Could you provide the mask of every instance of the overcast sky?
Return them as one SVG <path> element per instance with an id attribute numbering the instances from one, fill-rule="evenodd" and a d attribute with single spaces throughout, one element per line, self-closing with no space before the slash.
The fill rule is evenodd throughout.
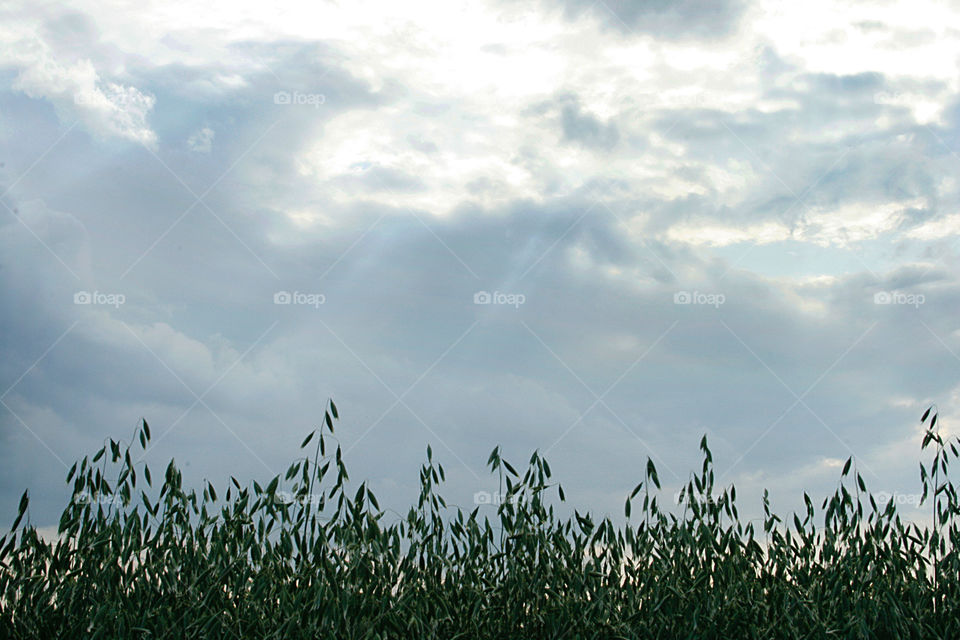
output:
<path id="1" fill-rule="evenodd" d="M 142 417 L 151 424 L 155 443 L 145 460 L 159 470 L 174 456 L 189 482 L 266 479 L 285 470 L 332 397 L 342 413 L 338 429 L 353 482 L 368 479 L 383 504 L 402 510 L 413 501 L 427 443 L 447 469 L 449 501 L 473 509 L 474 493 L 497 488 L 483 466 L 493 446 L 521 465 L 535 448 L 545 453 L 574 507 L 616 516 L 652 456 L 669 497 L 699 464 L 698 439 L 709 435 L 719 484 L 736 483 L 745 514 L 758 513 L 763 486 L 781 513 L 834 489 L 843 460 L 852 455 L 874 492 L 917 494 L 921 412 L 935 402 L 948 432 L 960 416 L 960 344 L 958 268 L 960 137 L 960 2 L 543 1 L 539 4 L 504 2 L 221 2 L 40 2 L 4 3 L 0 19 L 0 521 L 12 520 L 21 491 L 31 489 L 33 523 L 54 525 L 69 493 L 63 481 L 68 466 L 110 437 L 128 439 Z"/>

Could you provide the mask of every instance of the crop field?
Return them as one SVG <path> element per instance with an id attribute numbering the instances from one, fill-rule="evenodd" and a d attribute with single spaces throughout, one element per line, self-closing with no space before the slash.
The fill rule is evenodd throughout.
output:
<path id="1" fill-rule="evenodd" d="M 662 509 L 659 478 L 653 462 L 625 502 L 626 527 L 576 511 L 568 520 L 555 515 L 556 501 L 566 498 L 547 461 L 535 453 L 524 470 L 491 452 L 487 466 L 502 481 L 507 497 L 491 517 L 447 506 L 440 492 L 445 472 L 429 450 L 420 472 L 420 499 L 401 520 L 388 525 L 376 498 L 365 484 L 347 492 L 348 474 L 339 448 L 329 445 L 338 410 L 331 401 L 321 427 L 302 442 L 303 456 L 265 486 L 233 479 L 230 486 L 187 488 L 173 462 L 160 477 L 131 456 L 148 446 L 151 430 L 144 420 L 131 444 L 113 442 L 73 466 L 67 477 L 74 495 L 60 519 L 58 542 L 45 541 L 29 523 L 29 499 L 25 492 L 11 531 L 0 540 L 0 636 L 24 638 L 728 638 L 960 638 L 960 567 L 957 493 L 947 474 L 958 454 L 957 443 L 939 436 L 936 413 L 926 412 L 920 477 L 929 524 L 902 522 L 894 500 L 880 506 L 849 459 L 844 467 L 835 493 L 820 500 L 805 495 L 806 512 L 777 517 L 765 497 L 763 525 L 740 522 L 735 488 L 715 488 L 711 453 L 705 438 L 701 442 L 703 463 L 686 486 L 682 513 Z"/>

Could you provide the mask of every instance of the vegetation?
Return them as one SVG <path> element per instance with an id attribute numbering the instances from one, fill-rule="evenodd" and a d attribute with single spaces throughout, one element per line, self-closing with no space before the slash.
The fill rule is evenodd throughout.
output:
<path id="1" fill-rule="evenodd" d="M 133 461 L 133 447 L 114 441 L 74 466 L 67 475 L 74 497 L 61 515 L 58 542 L 45 542 L 29 524 L 26 492 L 11 532 L 0 540 L 0 636 L 24 638 L 88 637 L 169 638 L 960 638 L 960 567 L 957 493 L 948 478 L 949 462 L 958 456 L 956 442 L 942 440 L 928 409 L 921 420 L 933 462 L 920 468 L 924 499 L 933 514 L 930 527 L 902 522 L 894 500 L 879 505 L 848 459 L 836 491 L 817 508 L 805 494 L 806 511 L 784 522 L 771 512 L 765 493 L 762 532 L 739 520 L 734 486 L 715 491 L 711 452 L 702 439 L 703 466 L 686 487 L 682 514 L 658 505 L 659 480 L 653 462 L 625 503 L 626 527 L 578 513 L 564 520 L 555 515 L 551 492 L 565 498 L 546 461 L 535 452 L 522 475 L 494 449 L 487 462 L 507 490 L 503 504 L 465 511 L 448 507 L 436 490 L 445 475 L 428 446 L 417 505 L 391 523 L 366 484 L 346 494 L 347 473 L 339 446 L 330 451 L 337 410 L 332 401 L 320 427 L 300 447 L 310 453 L 264 486 L 233 481 L 221 497 L 211 484 L 187 491 L 172 461 L 157 492 L 147 465 Z M 135 437 L 145 451 L 151 431 L 144 421 Z"/>

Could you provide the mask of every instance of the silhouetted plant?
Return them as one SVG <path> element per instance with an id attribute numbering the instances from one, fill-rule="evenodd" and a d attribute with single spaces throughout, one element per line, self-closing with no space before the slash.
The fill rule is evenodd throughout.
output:
<path id="1" fill-rule="evenodd" d="M 365 482 L 351 496 L 345 492 L 349 478 L 339 445 L 327 452 L 338 411 L 331 401 L 320 428 L 305 437 L 301 450 L 315 441 L 312 454 L 294 461 L 283 477 L 246 487 L 233 477 L 221 498 L 212 484 L 187 491 L 172 460 L 156 493 L 148 465 L 133 461 L 130 445 L 112 441 L 68 471 L 73 497 L 61 516 L 58 542 L 44 541 L 29 522 L 27 492 L 23 496 L 11 532 L 0 540 L 0 635 L 7 637 L 292 638 L 960 638 L 960 568 L 957 494 L 948 477 L 949 461 L 958 457 L 957 441 L 944 440 L 937 429 L 937 413 L 925 412 L 923 450 L 935 448 L 932 463 L 920 467 L 924 501 L 930 497 L 931 526 L 902 522 L 894 500 L 879 505 L 850 458 L 844 465 L 837 490 L 821 504 L 822 521 L 810 497 L 804 493 L 805 510 L 786 523 L 772 512 L 765 492 L 762 534 L 740 520 L 733 485 L 715 494 L 712 456 L 705 437 L 700 443 L 704 464 L 681 491 L 682 513 L 671 513 L 658 505 L 659 478 L 652 460 L 625 502 L 626 527 L 574 511 L 573 518 L 559 519 L 547 497 L 555 487 L 561 502 L 565 497 L 546 460 L 534 452 L 523 476 L 495 448 L 487 463 L 506 491 L 494 518 L 449 507 L 437 491 L 446 475 L 429 448 L 420 475 L 421 491 L 415 507 L 391 525 Z M 140 449 L 146 450 L 151 430 L 144 420 L 135 433 Z"/>

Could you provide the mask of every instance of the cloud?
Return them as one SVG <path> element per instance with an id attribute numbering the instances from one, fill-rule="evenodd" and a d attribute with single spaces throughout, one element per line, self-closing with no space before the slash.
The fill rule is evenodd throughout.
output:
<path id="1" fill-rule="evenodd" d="M 561 107 L 561 122 L 564 139 L 574 142 L 578 142 L 588 147 L 594 147 L 602 149 L 609 149 L 616 145 L 619 139 L 619 131 L 613 122 L 604 123 L 590 113 L 583 112 L 575 96 L 564 101 Z"/>
<path id="2" fill-rule="evenodd" d="M 50 99 L 64 116 L 65 121 L 73 115 L 84 122 L 94 134 L 113 136 L 144 144 L 152 148 L 156 148 L 156 134 L 147 126 L 146 118 L 156 102 L 153 97 L 134 88 L 111 82 L 102 82 L 89 61 L 81 61 L 73 65 L 62 65 L 52 59 L 24 68 L 13 85 L 14 89 L 21 91 L 33 99 Z"/>
<path id="3" fill-rule="evenodd" d="M 738 0 L 683 0 L 672 2 L 661 0 L 608 0 L 596 3 L 585 0 L 550 0 L 562 7 L 566 17 L 571 20 L 582 19 L 588 12 L 608 27 L 627 35 L 636 33 L 654 35 L 659 38 L 689 38 L 710 39 L 728 35 L 734 31 L 747 6 L 745 2 Z"/>
<path id="4" fill-rule="evenodd" d="M 696 465 L 699 436 L 709 432 L 722 482 L 736 482 L 748 514 L 763 484 L 771 485 L 778 505 L 834 485 L 834 462 L 855 453 L 885 489 L 913 486 L 915 420 L 928 402 L 956 399 L 957 307 L 957 216 L 955 75 L 929 53 L 954 47 L 939 23 L 926 44 L 912 14 L 876 6 L 877 24 L 864 28 L 861 8 L 760 4 L 610 4 L 626 27 L 602 7 L 570 2 L 520 10 L 500 4 L 296 6 L 281 14 L 261 4 L 192 7 L 164 2 L 133 13 L 105 5 L 5 11 L 0 94 L 4 156 L 0 158 L 0 392 L 9 410 L 0 405 L 0 511 L 12 512 L 25 485 L 36 498 L 35 523 L 55 523 L 64 495 L 58 458 L 71 462 L 145 418 L 164 439 L 147 458 L 158 465 L 175 455 L 188 480 L 264 477 L 283 469 L 330 396 L 338 402 L 352 479 L 369 479 L 384 506 L 401 507 L 416 497 L 416 470 L 428 441 L 446 466 L 451 500 L 469 504 L 474 491 L 487 488 L 482 462 L 497 443 L 517 462 L 537 447 L 546 453 L 576 507 L 617 514 L 647 455 L 654 457 L 669 491 Z M 125 295 L 123 305 L 74 303 L 78 291 Z M 523 304 L 474 304 L 479 290 Z M 274 303 L 281 290 L 297 295 L 289 304 Z"/>
<path id="5" fill-rule="evenodd" d="M 156 102 L 153 96 L 133 86 L 103 78 L 89 57 L 60 55 L 39 35 L 31 29 L 22 29 L 15 22 L 4 29 L 7 43 L 0 51 L 0 66 L 15 69 L 18 73 L 10 87 L 34 99 L 50 100 L 64 123 L 80 120 L 94 135 L 110 138 L 116 137 L 156 148 L 157 137 L 148 124 L 147 119 Z M 82 19 L 65 20 L 56 23 L 55 32 L 76 33 L 81 41 L 89 37 L 89 23 Z M 67 38 L 58 46 L 65 47 L 71 42 Z"/>
<path id="6" fill-rule="evenodd" d="M 199 153 L 210 153 L 215 135 L 214 130 L 208 127 L 203 127 L 188 138 L 187 143 L 188 147 L 192 150 Z"/>
<path id="7" fill-rule="evenodd" d="M 845 206 L 810 209 L 792 229 L 784 224 L 771 221 L 748 227 L 718 224 L 708 220 L 701 220 L 692 224 L 674 225 L 666 233 L 670 240 L 691 244 L 721 247 L 733 244 L 746 243 L 761 245 L 792 239 L 821 246 L 847 247 L 870 240 L 874 240 L 898 231 L 905 221 L 904 211 L 910 209 L 922 209 L 925 203 L 921 198 L 902 202 L 872 203 L 859 202 Z M 906 233 L 906 237 L 931 239 L 933 230 L 945 235 L 948 229 L 952 229 L 952 218 L 932 223 L 927 223 Z"/>

